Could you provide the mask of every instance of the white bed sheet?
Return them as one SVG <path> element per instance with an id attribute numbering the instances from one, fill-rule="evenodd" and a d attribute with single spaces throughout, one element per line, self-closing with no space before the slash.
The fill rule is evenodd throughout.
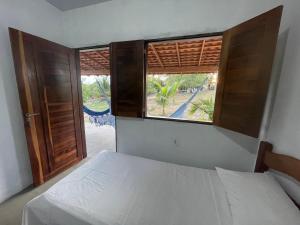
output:
<path id="1" fill-rule="evenodd" d="M 46 192 L 31 201 L 24 207 L 22 225 L 29 225 L 124 225 L 232 225 L 231 213 L 223 185 L 217 175 L 216 171 L 183 166 L 146 159 L 112 152 L 104 151 L 53 186 Z"/>

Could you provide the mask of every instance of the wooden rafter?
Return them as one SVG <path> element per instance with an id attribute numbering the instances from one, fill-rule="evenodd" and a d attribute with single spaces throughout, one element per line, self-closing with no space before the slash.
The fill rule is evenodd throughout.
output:
<path id="1" fill-rule="evenodd" d="M 103 65 L 98 61 L 100 60 L 97 60 L 86 54 L 84 54 L 84 58 L 85 57 L 89 60 L 100 66 L 102 68 L 107 69 L 107 67 Z"/>
<path id="2" fill-rule="evenodd" d="M 147 73 L 167 74 L 184 73 L 208 73 L 218 72 L 218 68 L 222 43 L 222 37 L 217 36 L 215 37 L 175 40 L 149 43 L 148 47 L 147 66 Z M 81 69 L 85 75 L 98 75 L 109 74 L 110 66 L 110 53 L 108 48 L 101 49 L 85 51 L 82 51 L 80 55 L 82 63 L 84 62 Z"/>
<path id="3" fill-rule="evenodd" d="M 156 74 L 170 74 L 189 73 L 197 73 L 201 72 L 206 73 L 216 73 L 214 72 L 218 71 L 218 66 L 207 66 L 201 65 L 203 66 L 187 66 L 175 67 L 163 68 L 163 69 L 160 67 L 152 67 L 148 68 L 147 72 L 151 74 L 151 73 Z"/>
<path id="4" fill-rule="evenodd" d="M 81 71 L 81 75 L 110 75 L 110 70 L 106 69 L 100 69 L 102 70 L 97 69 L 93 69 L 85 70 L 87 69 L 82 69 Z"/>
<path id="5" fill-rule="evenodd" d="M 97 68 L 93 66 L 88 64 L 81 60 L 80 63 L 83 67 L 85 67 L 89 68 L 89 67 L 93 69 L 93 70 L 97 70 Z"/>
<path id="6" fill-rule="evenodd" d="M 178 62 L 179 67 L 181 67 L 180 53 L 179 48 L 178 42 L 176 42 L 176 50 L 177 54 Z"/>
<path id="7" fill-rule="evenodd" d="M 102 55 L 100 51 L 96 51 L 96 54 L 100 57 L 105 61 L 108 63 L 109 63 L 109 59 L 107 58 L 103 55 Z"/>
<path id="8" fill-rule="evenodd" d="M 153 44 L 150 44 L 150 46 L 152 49 L 152 50 L 154 53 L 156 57 L 162 68 L 164 68 L 164 66 L 155 48 Z"/>
<path id="9" fill-rule="evenodd" d="M 201 64 L 201 62 L 203 54 L 206 41 L 207 40 L 203 40 L 200 54 L 199 59 L 198 66 L 202 65 Z"/>

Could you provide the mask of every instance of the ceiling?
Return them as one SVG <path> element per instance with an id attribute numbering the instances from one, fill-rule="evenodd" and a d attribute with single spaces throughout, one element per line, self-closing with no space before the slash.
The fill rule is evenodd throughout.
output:
<path id="1" fill-rule="evenodd" d="M 179 74 L 186 73 L 184 74 L 193 73 L 214 73 L 218 72 L 219 63 L 222 43 L 222 37 L 218 36 L 206 38 L 188 39 L 170 41 L 154 42 L 148 44 L 147 57 L 147 74 Z M 110 75 L 110 57 L 109 48 L 103 48 L 101 49 L 85 50 L 80 52 L 81 75 Z"/>
<path id="2" fill-rule="evenodd" d="M 45 0 L 57 8 L 63 11 L 69 10 L 86 6 L 100 3 L 108 1 L 112 1 L 110 0 Z"/>

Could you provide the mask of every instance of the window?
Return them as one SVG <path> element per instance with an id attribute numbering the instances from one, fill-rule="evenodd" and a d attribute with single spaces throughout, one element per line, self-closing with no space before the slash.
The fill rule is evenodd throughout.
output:
<path id="1" fill-rule="evenodd" d="M 216 86 L 222 41 L 222 36 L 215 36 L 213 37 L 188 39 L 154 42 L 148 43 L 147 55 L 146 92 L 147 96 L 146 105 L 146 115 L 149 117 L 156 117 L 163 118 L 205 122 L 212 122 L 213 118 L 216 90 Z"/>
<path id="2" fill-rule="evenodd" d="M 143 40 L 111 43 L 111 63 L 112 73 L 111 77 L 112 91 L 112 109 L 114 115 L 138 118 L 151 118 L 158 117 L 162 118 L 201 121 L 211 121 L 213 125 L 258 138 L 260 131 L 272 68 L 273 61 L 283 7 L 280 6 L 231 28 L 223 32 L 220 37 L 195 38 L 195 35 L 189 39 L 168 41 L 147 41 Z M 192 86 L 184 87 L 191 78 Z M 209 97 L 204 97 L 204 91 L 210 93 Z M 145 76 L 145 61 L 147 65 Z M 199 93 L 203 94 L 201 98 Z"/>

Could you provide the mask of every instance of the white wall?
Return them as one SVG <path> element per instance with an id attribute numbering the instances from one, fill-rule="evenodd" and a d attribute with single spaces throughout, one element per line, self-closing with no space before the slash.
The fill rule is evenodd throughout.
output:
<path id="1" fill-rule="evenodd" d="M 286 32 L 288 35 L 286 51 L 283 63 L 282 71 L 276 96 L 275 104 L 270 126 L 267 135 L 267 139 L 271 142 L 275 144 L 275 150 L 282 153 L 296 157 L 300 159 L 300 82 L 300 28 L 299 24 L 300 18 L 300 1 L 293 0 L 291 1 L 292 7 L 289 7 L 289 26 Z"/>
<path id="2" fill-rule="evenodd" d="M 272 8 L 286 2 L 282 21 L 281 32 L 282 39 L 286 38 L 286 31 L 289 26 L 296 26 L 297 22 L 292 20 L 291 11 L 296 15 L 297 9 L 292 9 L 298 4 L 296 0 L 275 1 L 271 0 L 262 1 L 258 0 L 251 1 L 243 0 L 190 0 L 186 1 L 176 0 L 113 0 L 113 1 L 65 12 L 64 17 L 65 41 L 73 47 L 80 47 L 101 44 L 106 44 L 112 41 L 116 41 L 153 38 L 193 34 L 222 31 Z M 130 120 L 123 118 L 117 118 L 117 141 L 118 151 L 151 158 L 196 166 L 211 168 L 216 165 L 243 170 L 251 170 L 254 164 L 258 141 L 242 135 L 210 126 L 162 121 L 146 120 Z M 280 60 L 285 51 L 285 42 L 281 40 L 281 45 L 277 55 Z M 270 119 L 266 118 L 263 128 L 263 136 L 267 136 Z M 274 72 L 275 76 L 280 76 L 281 64 L 278 59 Z M 276 91 L 278 77 L 274 77 L 272 91 Z M 282 121 L 284 116 L 280 113 L 276 121 Z M 277 103 L 275 110 L 279 111 L 281 103 Z M 300 124 L 293 123 L 292 127 L 297 128 Z M 290 76 L 296 76 L 296 68 Z M 266 114 L 272 116 L 272 108 Z M 174 144 L 174 139 L 177 140 L 178 145 Z M 273 141 L 277 144 L 277 136 Z M 268 105 L 273 106 L 272 100 Z M 295 44 L 297 37 L 293 38 Z M 295 89 L 290 93 L 298 91 Z M 298 93 L 293 93 L 295 97 Z"/>
<path id="3" fill-rule="evenodd" d="M 39 0 L 0 0 L 0 90 L 0 179 L 0 202 L 28 186 L 32 183 L 32 177 L 23 125 L 22 116 L 19 101 L 13 64 L 9 38 L 8 27 L 14 27 L 58 42 L 62 42 L 62 13 L 46 2 Z"/>
<path id="4" fill-rule="evenodd" d="M 112 0 L 112 1 L 64 12 L 65 39 L 72 47 L 80 47 L 101 44 L 107 44 L 113 41 L 117 41 L 153 38 L 214 32 L 222 31 L 242 21 L 250 18 L 269 9 L 278 5 L 280 1 L 276 0 L 267 0 L 263 1 L 255 0 L 250 1 L 246 0 L 185 0 L 153 0 L 149 1 L 145 0 Z"/>
<path id="5" fill-rule="evenodd" d="M 154 120 L 140 120 L 124 118 L 117 119 L 117 143 L 118 151 L 121 152 L 169 162 L 205 168 L 213 168 L 217 166 L 246 171 L 251 169 L 255 155 L 253 154 L 256 150 L 257 142 L 254 138 L 249 138 L 243 135 L 237 135 L 236 133 L 209 125 L 197 125 L 188 123 Z"/>
<path id="6" fill-rule="evenodd" d="M 7 27 L 11 26 L 60 43 L 75 47 L 80 47 L 98 44 L 106 44 L 113 41 L 163 37 L 221 31 L 271 8 L 283 2 L 285 6 L 281 32 L 287 42 L 287 49 L 282 67 L 277 65 L 274 73 L 281 75 L 275 103 L 274 110 L 270 110 L 271 124 L 265 124 L 265 136 L 277 146 L 280 151 L 300 158 L 300 121 L 297 117 L 300 112 L 300 88 L 299 65 L 300 53 L 300 28 L 298 24 L 299 18 L 297 14 L 300 9 L 300 4 L 298 0 L 254 0 L 250 1 L 244 0 L 151 0 L 115 0 L 108 2 L 62 13 L 47 3 L 41 0 L 0 0 L 0 140 L 0 202 L 4 199 L 31 184 L 32 180 L 25 139 L 22 119 L 17 92 Z M 211 167 L 215 165 L 244 170 L 250 170 L 254 162 L 257 140 L 238 134 L 208 126 L 170 122 L 131 120 L 118 117 L 117 122 L 118 131 L 117 135 L 119 151 L 169 161 L 196 166 Z M 281 52 L 285 50 L 283 45 Z M 177 144 L 173 144 L 176 138 Z"/>

